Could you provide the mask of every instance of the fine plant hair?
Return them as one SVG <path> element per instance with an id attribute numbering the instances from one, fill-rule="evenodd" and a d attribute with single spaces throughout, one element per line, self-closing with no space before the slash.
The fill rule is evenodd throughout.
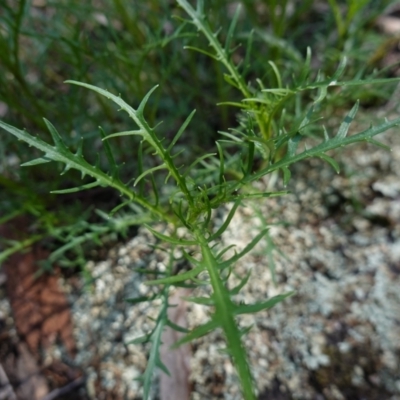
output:
<path id="1" fill-rule="evenodd" d="M 58 194 L 72 193 L 100 187 L 110 187 L 118 192 L 123 201 L 108 215 L 100 213 L 102 217 L 111 221 L 109 229 L 123 229 L 125 215 L 122 211 L 129 209 L 131 218 L 138 224 L 144 224 L 155 237 L 169 248 L 170 262 L 164 276 L 145 282 L 158 289 L 156 297 L 162 299 L 162 307 L 152 331 L 134 343 L 147 341 L 152 343 L 147 367 L 143 377 L 144 398 L 148 398 L 154 372 L 158 368 L 168 373 L 160 358 L 161 333 L 167 325 L 177 330 L 184 331 L 185 335 L 175 346 L 195 340 L 217 329 L 223 329 L 227 351 L 236 369 L 244 399 L 256 399 L 256 390 L 242 337 L 248 331 L 240 328 L 237 322 L 238 315 L 258 312 L 272 307 L 294 293 L 286 293 L 251 304 L 239 303 L 235 300 L 250 278 L 250 273 L 242 277 L 240 283 L 233 287 L 229 281 L 236 262 L 252 250 L 268 231 L 268 227 L 263 228 L 244 249 L 229 256 L 231 247 L 221 248 L 221 236 L 226 230 L 239 207 L 248 201 L 286 195 L 286 190 L 261 192 L 253 184 L 269 174 L 280 174 L 284 188 L 289 183 L 293 164 L 314 157 L 326 162 L 338 173 L 340 169 L 330 151 L 359 142 L 366 142 L 385 147 L 373 137 L 399 124 L 400 118 L 384 121 L 360 132 L 349 134 L 351 123 L 355 119 L 359 106 L 358 100 L 346 114 L 336 132 L 320 123 L 324 108 L 330 93 L 346 87 L 388 83 L 390 79 L 341 80 L 346 67 L 346 58 L 342 58 L 333 74 L 325 76 L 312 70 L 310 48 L 297 75 L 285 83 L 276 64 L 272 61 L 266 62 L 267 72 L 273 76 L 277 86 L 270 88 L 259 78 L 250 80 L 252 35 L 247 36 L 246 52 L 239 63 L 233 61 L 237 51 L 235 32 L 241 10 L 237 9 L 223 41 L 220 32 L 211 28 L 204 10 L 203 1 L 198 0 L 196 9 L 186 0 L 176 0 L 189 19 L 180 18 L 184 29 L 190 30 L 191 25 L 207 39 L 208 48 L 186 45 L 187 50 L 199 52 L 219 63 L 224 69 L 224 82 L 239 93 L 241 101 L 228 101 L 219 105 L 238 107 L 238 124 L 234 128 L 221 132 L 213 150 L 185 163 L 183 139 L 190 132 L 196 111 L 191 112 L 172 138 L 163 137 L 162 126 L 151 124 L 146 116 L 146 105 L 157 90 L 157 86 L 151 88 L 135 108 L 111 91 L 86 83 L 71 80 L 66 83 L 93 91 L 125 111 L 134 123 L 124 131 L 107 133 L 101 127 L 99 131 L 108 167 L 105 171 L 98 156 L 97 162 L 91 163 L 84 156 L 84 140 L 73 152 L 51 121 L 43 120 L 54 143 L 50 144 L 39 137 L 0 121 L 0 126 L 19 140 L 40 151 L 43 155 L 21 165 L 26 167 L 55 162 L 64 165 L 63 174 L 75 169 L 81 173 L 82 185 L 53 191 Z M 208 297 L 189 297 L 188 301 L 209 306 L 209 321 L 188 332 L 167 319 L 168 295 L 171 286 L 189 286 L 208 284 L 212 290 Z M 138 138 L 137 154 L 138 170 L 130 180 L 124 182 L 120 177 L 121 165 L 117 163 L 113 154 L 113 139 L 133 136 Z M 174 273 L 175 250 L 179 250 L 191 267 L 184 272 Z M 222 225 L 216 228 L 213 223 L 214 211 L 228 206 L 229 210 Z M 173 234 L 167 235 L 155 229 L 154 224 L 163 221 L 173 227 Z M 66 246 L 73 246 L 86 239 L 80 236 L 72 239 Z M 152 300 L 154 297 L 131 299 L 131 303 Z"/>

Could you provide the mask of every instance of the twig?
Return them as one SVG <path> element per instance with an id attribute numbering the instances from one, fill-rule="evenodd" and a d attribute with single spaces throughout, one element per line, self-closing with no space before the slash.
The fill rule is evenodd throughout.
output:
<path id="1" fill-rule="evenodd" d="M 63 387 L 55 389 L 48 394 L 40 400 L 53 400 L 57 398 L 57 397 L 65 394 L 69 392 L 82 385 L 85 381 L 84 377 L 80 377 L 71 382 Z"/>
<path id="2" fill-rule="evenodd" d="M 0 399 L 17 400 L 17 398 L 12 386 L 10 383 L 6 373 L 5 372 L 1 364 L 0 365 Z"/>

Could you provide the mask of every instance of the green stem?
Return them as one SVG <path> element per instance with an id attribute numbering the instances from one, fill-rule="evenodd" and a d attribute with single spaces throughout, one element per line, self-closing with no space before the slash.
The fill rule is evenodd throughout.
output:
<path id="1" fill-rule="evenodd" d="M 218 272 L 218 262 L 210 248 L 204 234 L 199 228 L 195 228 L 194 231 L 195 236 L 201 248 L 203 261 L 210 277 L 213 290 L 213 297 L 216 308 L 215 317 L 221 325 L 226 337 L 227 342 L 227 346 L 231 355 L 239 377 L 243 394 L 245 400 L 255 400 L 256 398 L 253 389 L 254 385 L 245 351 L 241 339 L 241 334 L 233 316 L 233 312 L 235 307 L 230 297 L 228 290 L 225 286 Z"/>
<path id="2" fill-rule="evenodd" d="M 228 53 L 228 51 L 223 48 L 217 38 L 217 35 L 212 32 L 210 27 L 204 21 L 205 17 L 197 11 L 196 12 L 186 0 L 177 0 L 178 3 L 192 19 L 193 24 L 202 32 L 209 42 L 210 46 L 214 49 L 217 55 L 216 59 L 222 63 L 228 71 L 231 77 L 235 82 L 238 88 L 241 92 L 244 98 L 252 98 L 253 96 L 243 78 L 239 73 L 236 67 L 232 62 Z M 269 139 L 271 135 L 266 129 L 263 119 L 263 112 L 259 113 L 263 108 L 254 103 L 252 103 L 257 111 L 255 117 L 261 133 L 261 135 L 265 140 Z"/>

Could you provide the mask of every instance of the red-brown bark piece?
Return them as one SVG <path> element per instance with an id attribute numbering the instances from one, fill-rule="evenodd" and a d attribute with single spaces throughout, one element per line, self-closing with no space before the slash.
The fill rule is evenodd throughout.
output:
<path id="1" fill-rule="evenodd" d="M 71 315 L 68 302 L 65 295 L 60 289 L 56 270 L 51 274 L 47 273 L 37 277 L 38 267 L 38 262 L 47 258 L 49 253 L 36 245 L 27 252 L 14 254 L 5 261 L 3 266 L 7 279 L 6 284 L 7 294 L 10 301 L 16 327 L 19 335 L 27 344 L 32 353 L 36 353 L 40 346 L 47 347 L 53 343 L 59 338 L 71 356 L 75 354 L 76 345 L 73 336 L 73 328 Z M 15 239 L 16 233 L 3 226 L 0 230 L 0 234 L 8 239 Z"/>
<path id="2" fill-rule="evenodd" d="M 174 330 L 170 327 L 166 327 L 162 335 L 161 360 L 170 372 L 170 377 L 162 371 L 160 377 L 160 398 L 163 400 L 176 400 L 174 399 L 187 400 L 190 398 L 190 364 L 191 352 L 189 344 L 185 344 L 176 349 L 172 350 L 169 348 L 184 335 Z M 187 292 L 179 289 L 169 300 L 170 304 L 176 306 L 168 308 L 168 317 L 170 321 L 184 328 L 187 328 L 186 311 L 187 304 L 182 298 Z"/>

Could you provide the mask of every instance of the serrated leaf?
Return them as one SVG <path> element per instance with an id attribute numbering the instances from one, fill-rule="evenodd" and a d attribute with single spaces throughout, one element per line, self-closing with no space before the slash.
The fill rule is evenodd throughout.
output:
<path id="1" fill-rule="evenodd" d="M 321 154 L 337 148 L 346 146 L 354 143 L 366 141 L 368 142 L 371 138 L 395 126 L 400 125 L 400 118 L 397 118 L 391 121 L 387 121 L 375 127 L 372 127 L 356 134 L 348 136 L 341 140 L 339 140 L 335 137 L 323 142 L 292 157 L 288 157 L 286 156 L 282 159 L 254 173 L 250 176 L 243 178 L 243 183 L 249 183 L 257 180 L 263 176 L 269 174 L 274 171 L 278 170 L 305 159 L 312 157 L 317 157 Z"/>

